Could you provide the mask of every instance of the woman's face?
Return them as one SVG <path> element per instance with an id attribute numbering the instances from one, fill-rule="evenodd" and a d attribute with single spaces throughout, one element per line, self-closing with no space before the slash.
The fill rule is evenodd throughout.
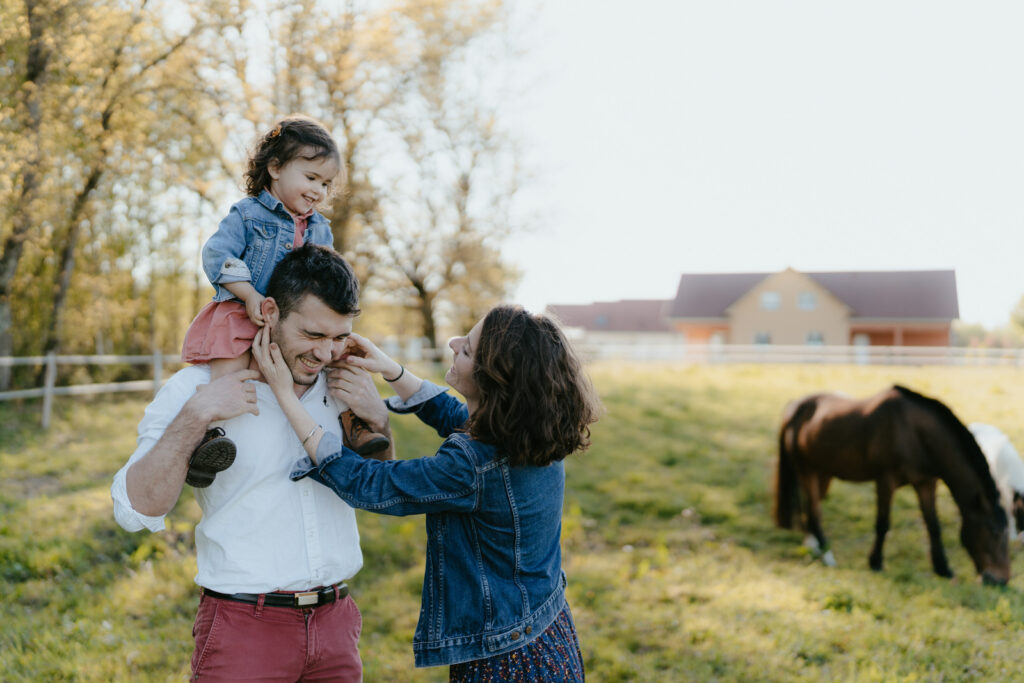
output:
<path id="1" fill-rule="evenodd" d="M 464 396 L 471 411 L 475 406 L 478 399 L 477 387 L 473 379 L 474 357 L 480 338 L 483 321 L 481 320 L 470 331 L 466 336 L 452 338 L 448 343 L 454 354 L 454 362 L 445 377 L 446 382 Z"/>

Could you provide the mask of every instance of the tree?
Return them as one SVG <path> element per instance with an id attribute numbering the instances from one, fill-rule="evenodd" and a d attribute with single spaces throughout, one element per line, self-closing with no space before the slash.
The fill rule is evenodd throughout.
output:
<path id="1" fill-rule="evenodd" d="M 92 29 L 88 37 L 75 33 L 69 54 L 83 56 L 73 61 L 81 93 L 75 108 L 98 113 L 82 122 L 70 166 L 78 171 L 79 184 L 69 190 L 70 206 L 54 230 L 54 247 L 59 253 L 58 275 L 42 352 L 57 351 L 61 341 L 61 320 L 75 268 L 75 260 L 83 230 L 97 217 L 91 198 L 112 170 L 118 171 L 119 182 L 131 184 L 140 174 L 146 175 L 157 154 L 167 160 L 177 156 L 169 147 L 181 147 L 189 137 L 197 137 L 202 132 L 204 98 L 195 98 L 196 86 L 202 82 L 197 65 L 199 54 L 193 47 L 199 36 L 211 26 L 208 13 L 184 31 L 167 31 L 162 13 L 151 11 L 146 1 L 119 12 L 105 5 L 89 7 L 86 22 Z M 191 173 L 195 173 L 205 162 L 197 157 L 185 162 Z M 95 41 L 95 35 L 110 35 L 111 41 Z"/>
<path id="2" fill-rule="evenodd" d="M 39 205 L 44 183 L 44 162 L 48 148 L 43 137 L 45 94 L 53 68 L 52 61 L 55 40 L 51 34 L 63 31 L 67 6 L 34 0 L 26 0 L 20 17 L 12 6 L 5 8 L 3 42 L 0 46 L 0 55 L 21 66 L 9 83 L 16 87 L 4 92 L 3 120 L 10 122 L 3 127 L 3 144 L 6 151 L 3 167 L 13 180 L 5 189 L 4 213 L 0 231 L 3 241 L 0 257 L 0 356 L 11 355 L 13 350 L 12 327 L 13 284 L 25 245 L 38 223 Z M 9 368 L 0 368 L 0 389 L 8 388 L 10 380 Z"/>
<path id="3" fill-rule="evenodd" d="M 315 0 L 276 5 L 269 25 L 279 27 L 269 44 L 271 83 L 262 90 L 254 84 L 252 56 L 242 51 L 235 60 L 234 74 L 244 90 L 261 103 L 251 109 L 267 116 L 265 121 L 248 120 L 257 131 L 281 114 L 300 111 L 323 121 L 337 137 L 348 176 L 348 190 L 324 212 L 332 222 L 336 247 L 353 262 L 368 299 L 417 311 L 422 334 L 437 345 L 439 317 L 454 325 L 453 310 L 484 310 L 504 296 L 517 274 L 502 262 L 499 245 L 514 229 L 508 209 L 517 188 L 516 148 L 501 130 L 496 106 L 481 101 L 480 82 L 484 76 L 468 68 L 471 63 L 482 73 L 496 59 L 483 43 L 500 38 L 504 10 L 501 2 L 446 0 L 397 1 L 391 4 L 350 2 L 333 13 Z"/>
<path id="4" fill-rule="evenodd" d="M 407 164 L 397 168 L 393 177 L 381 185 L 381 211 L 368 218 L 379 255 L 392 266 L 385 281 L 387 290 L 422 317 L 423 334 L 435 348 L 438 344 L 438 318 L 446 319 L 453 329 L 467 329 L 492 305 L 503 298 L 519 274 L 501 258 L 500 244 L 514 229 L 510 208 L 519 184 L 516 146 L 500 128 L 497 106 L 480 98 L 489 61 L 480 57 L 489 54 L 487 40 L 504 18 L 501 3 L 484 3 L 470 8 L 458 3 L 434 3 L 406 15 L 422 38 L 409 93 L 402 110 L 419 114 L 395 117 L 392 130 L 403 139 Z"/>
<path id="5" fill-rule="evenodd" d="M 1017 327 L 1019 331 L 1024 332 L 1024 296 L 1022 296 L 1011 311 L 1010 316 L 1011 323 Z"/>
<path id="6" fill-rule="evenodd" d="M 142 229 L 122 233 L 124 198 L 130 196 L 138 214 L 156 222 L 181 200 L 168 199 L 183 189 L 198 196 L 212 176 L 222 173 L 216 149 L 220 149 L 214 103 L 221 95 L 207 84 L 206 74 L 216 69 L 216 37 L 230 21 L 231 7 L 220 0 L 197 0 L 192 5 L 175 4 L 177 22 L 167 23 L 168 7 L 156 1 L 141 0 L 113 5 L 99 0 L 27 1 L 19 13 L 5 5 L 13 21 L 0 33 L 2 53 L 22 76 L 20 90 L 0 93 L 13 115 L 4 117 L 2 166 L 16 180 L 8 186 L 0 185 L 5 207 L 0 233 L 4 238 L 0 284 L 0 356 L 18 350 L 37 353 L 60 349 L 67 328 L 62 319 L 74 289 L 88 282 L 97 283 L 96 274 L 114 278 L 119 269 L 136 267 L 126 256 L 149 242 L 150 224 L 138 219 Z M 98 326 L 119 324 L 106 315 L 85 316 L 95 340 L 111 339 Z M 109 312 L 108 302 L 98 297 L 78 297 L 80 305 Z M 187 262 L 180 244 L 174 244 L 170 258 L 180 265 Z M 144 278 L 150 270 L 144 266 L 133 274 Z M 91 255 L 80 273 L 81 253 Z"/>
<path id="7" fill-rule="evenodd" d="M 229 204 L 236 201 L 246 145 L 281 115 L 301 111 L 324 121 L 337 137 L 349 177 L 347 189 L 325 212 L 332 221 L 336 247 L 354 262 L 368 299 L 416 311 L 422 333 L 436 342 L 439 325 L 454 324 L 461 311 L 477 313 L 502 296 L 516 274 L 501 261 L 501 242 L 516 228 L 508 210 L 516 190 L 516 151 L 471 65 L 485 69 L 493 59 L 486 43 L 501 39 L 504 8 L 497 0 L 350 0 L 343 5 L 315 0 L 271 0 L 253 6 L 246 0 L 21 0 L 0 6 L 0 356 L 54 350 L 138 353 L 177 346 L 184 328 L 209 291 L 198 269 L 199 248 Z M 0 368 L 0 388 L 7 388 L 10 377 Z"/>

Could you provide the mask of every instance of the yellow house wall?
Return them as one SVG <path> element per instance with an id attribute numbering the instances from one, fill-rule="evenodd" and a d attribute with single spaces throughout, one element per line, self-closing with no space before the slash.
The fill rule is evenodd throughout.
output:
<path id="1" fill-rule="evenodd" d="M 769 333 L 772 344 L 795 345 L 806 345 L 808 332 L 821 332 L 825 345 L 845 345 L 849 343 L 848 309 L 828 291 L 809 278 L 791 269 L 769 276 L 733 304 L 728 311 L 731 330 L 729 342 L 735 344 L 751 344 L 755 342 L 755 335 L 759 333 Z M 779 293 L 779 307 L 774 310 L 764 310 L 761 303 L 762 292 L 774 291 Z M 814 292 L 817 303 L 814 310 L 803 310 L 798 307 L 798 296 L 805 291 Z"/>

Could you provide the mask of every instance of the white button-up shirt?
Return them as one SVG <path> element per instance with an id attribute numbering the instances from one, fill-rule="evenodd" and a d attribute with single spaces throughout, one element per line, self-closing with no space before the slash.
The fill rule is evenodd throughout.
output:
<path id="1" fill-rule="evenodd" d="M 238 448 L 234 464 L 218 474 L 211 486 L 194 491 L 204 515 L 195 530 L 198 572 L 195 581 L 201 586 L 223 593 L 259 593 L 288 590 L 302 591 L 348 579 L 361 569 L 362 559 L 354 511 L 329 489 L 307 478 L 295 483 L 288 477 L 296 461 L 306 453 L 268 385 L 256 381 L 259 415 L 247 414 L 219 423 Z M 209 366 L 197 365 L 183 369 L 170 378 L 147 409 L 139 427 L 138 446 L 126 465 L 116 473 L 111 490 L 116 521 L 126 530 L 163 530 L 164 516 L 146 516 L 133 509 L 126 492 L 126 470 L 153 447 L 199 385 L 209 383 Z M 304 406 L 329 434 L 341 435 L 338 413 L 346 407 L 328 394 L 324 374 L 300 398 Z"/>

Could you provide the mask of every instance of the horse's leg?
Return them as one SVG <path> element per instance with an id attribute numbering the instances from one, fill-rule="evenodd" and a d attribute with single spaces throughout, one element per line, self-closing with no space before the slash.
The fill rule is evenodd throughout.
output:
<path id="1" fill-rule="evenodd" d="M 822 489 L 827 490 L 829 478 L 809 475 L 802 478 L 801 483 L 805 492 L 806 504 L 806 529 L 814 538 L 823 554 L 823 560 L 830 566 L 834 566 L 835 562 L 828 546 L 828 542 L 824 534 L 821 523 L 822 511 L 821 507 Z"/>
<path id="2" fill-rule="evenodd" d="M 880 571 L 883 566 L 883 546 L 885 538 L 890 526 L 890 520 L 891 504 L 895 488 L 889 479 L 884 477 L 876 480 L 876 493 L 877 497 L 876 506 L 875 541 L 869 557 L 869 567 L 875 571 Z"/>
<path id="3" fill-rule="evenodd" d="M 914 485 L 919 499 L 919 503 L 929 536 L 933 568 L 936 574 L 947 578 L 952 577 L 953 573 L 948 564 L 941 537 L 941 532 L 936 510 L 936 495 L 937 479 L 931 479 Z"/>

